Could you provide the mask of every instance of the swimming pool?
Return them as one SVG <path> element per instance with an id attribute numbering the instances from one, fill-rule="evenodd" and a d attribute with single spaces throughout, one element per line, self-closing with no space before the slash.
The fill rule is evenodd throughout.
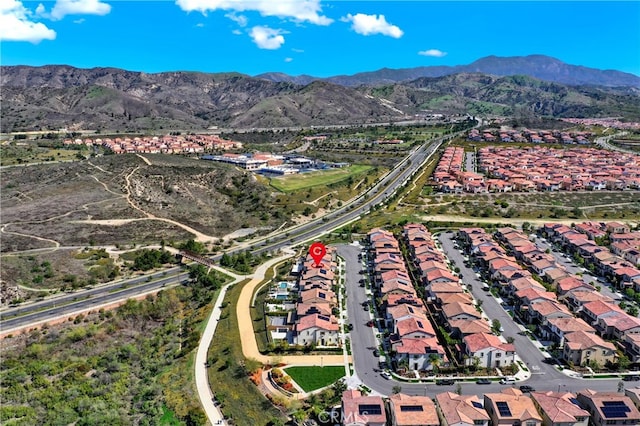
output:
<path id="1" fill-rule="evenodd" d="M 276 297 L 277 300 L 284 300 L 286 299 L 288 295 L 284 294 L 277 294 Z"/>
<path id="2" fill-rule="evenodd" d="M 286 282 L 280 282 L 279 284 L 279 288 L 281 289 L 285 289 L 288 288 L 288 283 Z"/>

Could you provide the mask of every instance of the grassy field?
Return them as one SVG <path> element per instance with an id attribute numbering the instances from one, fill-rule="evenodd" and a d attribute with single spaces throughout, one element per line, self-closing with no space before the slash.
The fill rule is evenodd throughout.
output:
<path id="1" fill-rule="evenodd" d="M 274 419 L 283 419 L 280 413 L 249 379 L 244 363 L 247 362 L 242 353 L 237 319 L 235 309 L 242 288 L 248 280 L 235 285 L 227 292 L 224 305 L 213 342 L 208 353 L 208 360 L 210 367 L 208 371 L 209 379 L 218 400 L 221 401 L 223 414 L 234 419 L 236 425 L 266 425 Z"/>
<path id="2" fill-rule="evenodd" d="M 344 168 L 325 171 L 312 172 L 278 178 L 272 178 L 269 185 L 280 191 L 286 193 L 314 187 L 321 185 L 328 185 L 340 182 L 364 173 L 372 169 L 374 167 L 362 165 L 354 165 Z"/>
<path id="3" fill-rule="evenodd" d="M 344 376 L 345 370 L 343 366 L 328 366 L 320 367 L 316 366 L 308 367 L 289 367 L 284 370 L 306 393 L 332 384 Z"/>

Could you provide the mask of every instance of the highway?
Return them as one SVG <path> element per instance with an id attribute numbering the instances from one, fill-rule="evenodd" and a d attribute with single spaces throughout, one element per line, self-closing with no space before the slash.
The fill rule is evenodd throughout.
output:
<path id="1" fill-rule="evenodd" d="M 163 288 L 187 282 L 189 278 L 187 273 L 182 272 L 180 268 L 172 268 L 173 273 L 160 273 L 150 276 L 112 283 L 95 288 L 48 299 L 24 306 L 6 309 L 0 315 L 0 330 L 5 332 L 56 318 L 62 316 L 109 304 L 116 301 L 134 297 Z M 148 277 L 152 277 L 151 282 Z"/>
<path id="2" fill-rule="evenodd" d="M 313 221 L 296 227 L 283 230 L 276 236 L 251 242 L 248 246 L 241 249 L 237 248 L 230 251 L 251 250 L 255 255 L 266 252 L 275 253 L 283 248 L 293 246 L 315 239 L 344 225 L 369 212 L 372 207 L 384 203 L 397 189 L 408 181 L 411 177 L 441 145 L 444 141 L 456 136 L 448 135 L 416 148 L 385 176 L 364 194 L 341 208 Z M 176 284 L 186 280 L 187 274 L 183 272 L 181 267 L 175 267 L 161 272 L 132 279 L 110 283 L 94 288 L 54 297 L 17 307 L 5 309 L 0 312 L 0 330 L 5 331 L 20 328 L 84 310 L 93 306 L 98 307 L 126 297 L 133 297 L 162 287 Z M 127 287 L 123 293 L 114 291 Z M 218 260 L 221 254 L 212 258 Z"/>

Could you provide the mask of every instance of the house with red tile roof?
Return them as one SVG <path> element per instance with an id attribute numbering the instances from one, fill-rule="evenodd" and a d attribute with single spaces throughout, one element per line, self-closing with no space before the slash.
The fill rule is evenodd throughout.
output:
<path id="1" fill-rule="evenodd" d="M 566 335 L 577 331 L 581 331 L 589 333 L 596 333 L 596 330 L 590 325 L 580 318 L 567 317 L 563 318 L 553 318 L 548 320 L 546 326 L 542 330 L 543 339 L 553 341 L 557 343 L 559 347 L 563 347 L 565 342 Z"/>
<path id="2" fill-rule="evenodd" d="M 442 306 L 442 313 L 447 322 L 455 320 L 478 320 L 482 318 L 482 315 L 478 312 L 474 306 L 465 303 L 455 302 Z"/>
<path id="3" fill-rule="evenodd" d="M 527 397 L 519 390 L 514 388 L 504 389 L 501 393 L 486 393 L 484 396 L 484 406 L 491 419 L 491 424 L 495 426 L 502 425 L 513 425 L 517 424 L 529 426 L 542 426 L 542 418 L 538 412 L 531 398 Z"/>
<path id="4" fill-rule="evenodd" d="M 407 317 L 409 318 L 402 319 L 396 322 L 394 332 L 397 337 L 395 340 L 398 340 L 402 338 L 411 338 L 415 339 L 428 338 L 432 338 L 436 336 L 435 330 L 428 320 L 420 319 L 413 317 Z"/>
<path id="5" fill-rule="evenodd" d="M 532 305 L 527 305 L 525 318 L 529 318 L 530 322 L 540 324 L 544 326 L 550 319 L 557 318 L 569 318 L 573 317 L 572 313 L 562 304 L 554 301 L 543 300 Z"/>
<path id="6" fill-rule="evenodd" d="M 490 418 L 484 408 L 481 400 L 475 395 L 461 395 L 451 392 L 436 394 L 436 403 L 439 410 L 440 418 L 440 424 L 443 426 L 488 426 Z"/>
<path id="7" fill-rule="evenodd" d="M 600 300 L 595 301 L 586 303 L 583 305 L 581 313 L 587 323 L 596 324 L 598 320 L 604 317 L 614 315 L 618 313 L 624 313 L 623 310 L 613 303 L 604 302 Z"/>
<path id="8" fill-rule="evenodd" d="M 394 352 L 394 359 L 397 365 L 407 364 L 408 369 L 416 371 L 431 371 L 434 367 L 434 359 L 437 359 L 438 365 L 443 366 L 449 364 L 443 348 L 436 337 L 426 338 L 412 338 L 404 337 L 400 339 L 392 342 L 392 349 Z"/>
<path id="9" fill-rule="evenodd" d="M 403 304 L 407 304 L 421 309 L 425 309 L 424 302 L 415 294 L 391 294 L 386 296 L 386 306 L 389 307 L 397 306 Z"/>
<path id="10" fill-rule="evenodd" d="M 589 424 L 595 426 L 602 426 L 614 424 L 619 425 L 625 424 L 630 425 L 636 425 L 640 424 L 640 412 L 635 406 L 632 400 L 627 396 L 617 392 L 597 392 L 586 388 L 585 390 L 578 392 L 577 399 L 581 406 L 585 408 L 591 415 Z M 608 408 L 613 406 L 617 407 L 613 411 Z"/>
<path id="11" fill-rule="evenodd" d="M 387 419 L 386 416 L 385 404 L 380 396 L 363 396 L 359 390 L 346 390 L 342 396 L 342 404 L 343 426 L 386 426 Z"/>
<path id="12" fill-rule="evenodd" d="M 462 340 L 463 344 L 463 352 L 466 357 L 466 365 L 474 365 L 474 359 L 479 359 L 479 366 L 490 368 L 508 366 L 515 362 L 515 347 L 513 344 L 502 342 L 498 336 L 487 333 L 478 333 L 464 336 Z"/>
<path id="13" fill-rule="evenodd" d="M 423 396 L 411 396 L 400 393 L 389 397 L 390 419 L 392 426 L 439 426 L 439 420 L 437 411 L 434 403 L 431 398 Z"/>
<path id="14" fill-rule="evenodd" d="M 594 327 L 602 337 L 610 339 L 623 339 L 625 335 L 636 334 L 640 334 L 640 319 L 627 314 L 628 313 L 617 313 L 612 315 L 600 317 Z"/>
<path id="15" fill-rule="evenodd" d="M 565 342 L 562 354 L 564 360 L 573 364 L 583 366 L 595 361 L 598 365 L 603 366 L 608 362 L 614 362 L 616 357 L 616 348 L 612 343 L 604 341 L 601 337 L 596 334 L 582 331 L 576 331 L 565 336 Z"/>
<path id="16" fill-rule="evenodd" d="M 339 326 L 335 317 L 317 314 L 311 314 L 298 319 L 294 327 L 294 344 L 305 346 L 311 345 L 326 346 L 337 346 L 340 342 Z"/>
<path id="17" fill-rule="evenodd" d="M 334 292 L 330 290 L 322 290 L 317 288 L 300 292 L 300 303 L 328 303 L 332 306 L 335 306 L 337 304 L 337 300 L 336 296 Z"/>
<path id="18" fill-rule="evenodd" d="M 559 392 L 548 391 L 544 392 L 531 392 L 530 396 L 539 412 L 542 414 L 544 426 L 588 426 L 590 416 L 589 412 L 582 408 L 579 404 L 574 394 L 567 392 Z"/>
<path id="19" fill-rule="evenodd" d="M 448 326 L 452 337 L 459 339 L 465 336 L 480 333 L 491 333 L 491 328 L 488 322 L 483 319 L 478 319 L 468 320 L 463 319 L 459 320 L 453 320 L 449 321 Z"/>
<path id="20" fill-rule="evenodd" d="M 600 293 L 588 290 L 576 289 L 577 290 L 570 291 L 561 298 L 567 306 L 575 313 L 578 313 L 582 311 L 584 305 L 590 302 L 597 301 L 601 301 L 607 303 L 612 303 L 614 300 Z"/>

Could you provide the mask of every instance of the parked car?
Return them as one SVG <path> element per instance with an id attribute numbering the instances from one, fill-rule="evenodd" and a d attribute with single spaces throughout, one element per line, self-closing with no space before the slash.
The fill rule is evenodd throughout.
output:
<path id="1" fill-rule="evenodd" d="M 532 387 L 527 385 L 523 385 L 519 387 L 519 388 L 521 392 L 526 393 L 535 392 L 535 389 Z"/>
<path id="2" fill-rule="evenodd" d="M 353 330 L 353 324 L 349 323 L 347 326 L 347 327 L 349 331 Z"/>
<path id="3" fill-rule="evenodd" d="M 627 375 L 623 377 L 623 381 L 636 381 L 640 380 L 640 375 Z"/>
<path id="4" fill-rule="evenodd" d="M 371 320 L 366 323 L 366 324 L 368 327 L 372 327 L 374 326 L 374 322 Z"/>
<path id="5" fill-rule="evenodd" d="M 483 385 L 487 385 L 491 384 L 491 382 L 490 380 L 485 378 L 486 379 L 478 379 L 476 382 L 476 384 Z"/>
<path id="6" fill-rule="evenodd" d="M 439 379 L 437 380 L 436 381 L 436 385 L 451 385 L 455 384 L 455 380 L 451 379 Z"/>
<path id="7" fill-rule="evenodd" d="M 502 384 L 512 384 L 516 382 L 516 379 L 513 377 L 505 377 L 501 379 L 499 383 Z"/>
<path id="8" fill-rule="evenodd" d="M 383 371 L 381 374 L 382 377 L 388 380 L 392 379 L 391 378 L 391 374 L 389 372 Z"/>
<path id="9" fill-rule="evenodd" d="M 376 349 L 373 350 L 373 354 L 375 357 L 379 357 L 380 355 L 379 351 Z"/>

